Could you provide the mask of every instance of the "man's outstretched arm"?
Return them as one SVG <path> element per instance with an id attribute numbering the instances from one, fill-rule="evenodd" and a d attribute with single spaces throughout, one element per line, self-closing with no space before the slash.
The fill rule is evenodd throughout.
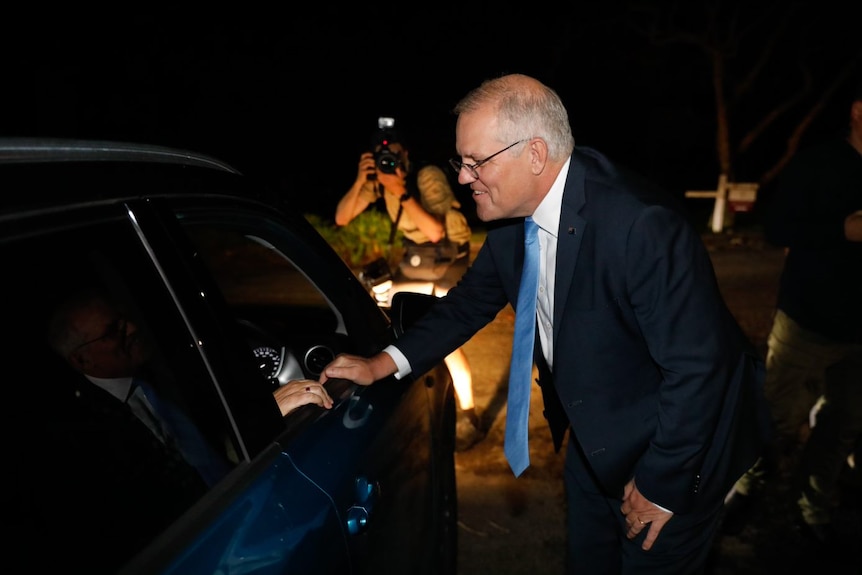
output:
<path id="1" fill-rule="evenodd" d="M 398 367 L 392 357 L 384 351 L 369 358 L 348 354 L 340 354 L 325 367 L 319 378 L 321 385 L 330 379 L 340 378 L 348 380 L 360 385 L 368 385 L 398 372 Z"/>

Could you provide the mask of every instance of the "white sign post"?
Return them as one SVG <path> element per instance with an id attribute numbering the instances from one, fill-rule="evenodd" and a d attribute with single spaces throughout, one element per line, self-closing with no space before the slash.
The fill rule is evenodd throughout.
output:
<path id="1" fill-rule="evenodd" d="M 753 208 L 759 184 L 750 182 L 728 182 L 726 175 L 722 174 L 719 178 L 717 190 L 692 190 L 684 192 L 686 198 L 716 198 L 711 219 L 711 230 L 715 233 L 719 233 L 723 230 L 725 215 L 728 207 L 734 212 L 747 212 Z"/>

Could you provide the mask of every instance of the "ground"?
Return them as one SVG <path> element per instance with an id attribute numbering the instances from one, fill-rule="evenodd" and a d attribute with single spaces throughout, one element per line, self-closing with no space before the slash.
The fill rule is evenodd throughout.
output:
<path id="1" fill-rule="evenodd" d="M 564 541 L 562 476 L 563 452 L 555 454 L 541 410 L 541 397 L 537 386 L 533 387 L 530 433 L 531 466 L 518 480 L 513 477 L 502 451 L 506 407 L 507 379 L 514 314 L 508 306 L 464 347 L 474 373 L 474 392 L 488 436 L 471 450 L 456 454 L 459 506 L 459 574 L 466 575 L 562 574 Z M 721 536 L 716 541 L 710 567 L 710 575 L 747 575 L 794 572 L 844 573 L 848 572 L 849 554 L 825 554 L 799 535 L 793 527 L 789 480 L 787 476 L 772 485 L 748 526 L 737 536 Z M 704 235 L 726 303 L 745 332 L 764 354 L 784 252 L 766 244 L 756 231 Z M 846 493 L 840 518 L 842 530 L 854 541 L 862 541 L 861 511 L 858 486 Z"/>

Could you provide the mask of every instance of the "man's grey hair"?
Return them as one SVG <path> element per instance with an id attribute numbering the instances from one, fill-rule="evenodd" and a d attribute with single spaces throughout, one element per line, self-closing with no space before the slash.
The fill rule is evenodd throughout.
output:
<path id="1" fill-rule="evenodd" d="M 495 136 L 502 144 L 533 138 L 540 138 L 545 141 L 548 147 L 549 158 L 553 161 L 564 161 L 571 153 L 575 144 L 567 111 L 556 91 L 531 77 L 519 74 L 512 74 L 486 80 L 479 86 L 471 91 L 457 103 L 453 110 L 456 115 L 473 112 L 485 106 L 492 106 L 496 111 L 498 123 L 498 130 Z"/>

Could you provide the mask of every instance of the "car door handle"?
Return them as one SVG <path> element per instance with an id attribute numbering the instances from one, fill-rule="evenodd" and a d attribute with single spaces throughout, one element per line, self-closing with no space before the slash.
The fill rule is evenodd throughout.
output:
<path id="1" fill-rule="evenodd" d="M 374 407 L 366 400 L 357 395 L 350 396 L 348 407 L 343 416 L 342 422 L 345 428 L 350 429 L 355 429 L 363 426 L 371 415 Z"/>
<path id="2" fill-rule="evenodd" d="M 360 476 L 355 480 L 355 488 L 356 502 L 347 509 L 346 516 L 346 525 L 348 533 L 352 535 L 357 535 L 365 531 L 371 516 L 373 508 L 379 494 L 379 485 L 375 482 L 371 482 L 367 478 Z"/>

